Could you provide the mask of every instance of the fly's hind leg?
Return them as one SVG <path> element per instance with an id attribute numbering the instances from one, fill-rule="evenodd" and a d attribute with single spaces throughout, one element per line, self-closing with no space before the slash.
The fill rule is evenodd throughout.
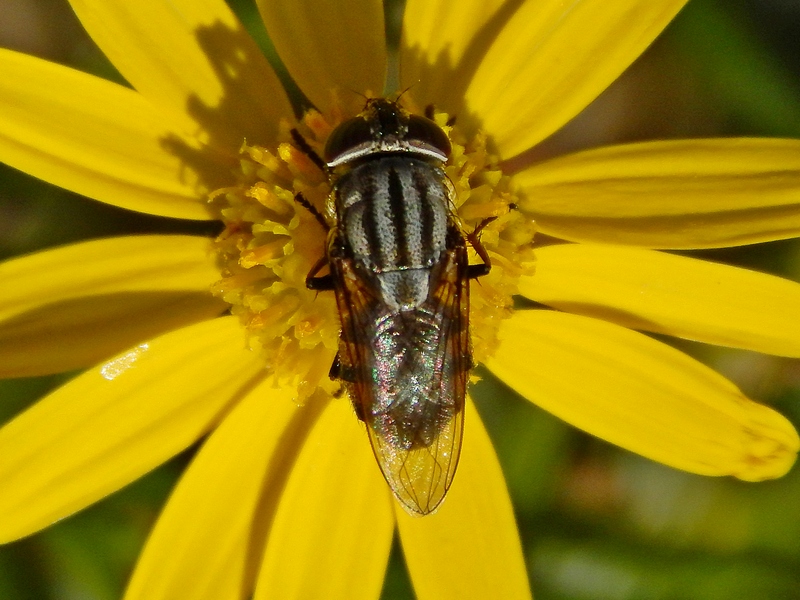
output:
<path id="1" fill-rule="evenodd" d="M 332 380 L 339 380 L 344 382 L 353 383 L 355 382 L 355 374 L 353 369 L 351 366 L 343 364 L 340 357 L 340 352 L 337 353 L 331 365 L 329 372 L 329 378 Z"/>
<path id="2" fill-rule="evenodd" d="M 353 383 L 355 379 L 352 367 L 347 366 L 342 364 L 340 356 L 340 352 L 337 352 L 329 371 L 329 377 L 331 380 L 338 381 L 342 384 L 333 397 L 339 397 L 345 392 L 348 383 Z M 351 403 L 359 420 L 365 421 L 364 408 L 351 396 Z"/>
<path id="3" fill-rule="evenodd" d="M 467 279 L 475 279 L 487 275 L 491 269 L 491 261 L 487 251 L 480 241 L 479 236 L 481 231 L 489 224 L 497 219 L 496 215 L 482 220 L 475 229 L 471 233 L 467 234 L 467 239 L 478 255 L 484 264 L 467 265 Z"/>

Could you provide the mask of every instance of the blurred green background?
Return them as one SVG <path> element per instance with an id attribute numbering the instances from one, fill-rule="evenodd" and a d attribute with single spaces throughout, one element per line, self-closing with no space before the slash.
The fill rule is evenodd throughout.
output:
<path id="1" fill-rule="evenodd" d="M 800 599 L 800 467 L 779 481 L 756 484 L 694 476 L 678 472 L 617 449 L 565 425 L 486 376 L 474 393 L 494 440 L 511 489 L 536 598 L 543 600 L 707 600 Z M 665 33 L 636 64 L 575 121 L 544 144 L 549 154 L 614 142 L 658 138 L 747 135 L 800 137 L 800 0 L 692 0 Z M 96 505 L 32 537 L 0 548 L 0 600 L 103 600 L 119 598 L 144 540 L 172 486 L 191 456 L 191 450 Z M 205 233 L 209 227 L 139 215 L 90 201 L 0 165 L 0 259 L 77 240 L 144 231 Z M 119 76 L 83 32 L 65 0 L 0 0 L 0 44 L 118 80 Z M 800 362 L 682 342 L 679 346 L 732 379 L 750 396 L 775 406 L 800 427 Z M 702 253 L 706 257 L 800 280 L 800 243 L 793 241 Z M 8 418 L 69 377 L 61 376 L 0 382 L 0 422 Z M 399 549 L 395 546 L 383 594 L 385 600 L 413 598 Z M 255 8 L 244 0 L 229 2 L 269 51 Z M 391 1 L 386 13 L 399 16 L 402 2 Z"/>

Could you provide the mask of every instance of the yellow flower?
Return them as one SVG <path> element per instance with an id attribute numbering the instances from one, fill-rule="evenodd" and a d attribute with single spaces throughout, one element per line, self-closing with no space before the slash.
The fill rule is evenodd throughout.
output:
<path id="1" fill-rule="evenodd" d="M 301 281 L 323 244 L 319 224 L 293 204 L 293 192 L 313 189 L 314 181 L 288 143 L 287 124 L 303 127 L 312 140 L 355 111 L 343 98 L 347 89 L 366 94 L 382 89 L 386 62 L 382 5 L 374 0 L 339 2 L 260 1 L 269 34 L 292 76 L 319 110 L 298 123 L 271 68 L 222 0 L 70 1 L 87 30 L 133 89 L 10 51 L 0 51 L 0 160 L 36 176 L 107 203 L 157 215 L 195 219 L 223 218 L 227 228 L 213 248 L 206 239 L 183 236 L 147 236 L 91 241 L 22 258 L 1 265 L 0 371 L 7 378 L 89 368 L 0 429 L 0 539 L 8 541 L 30 534 L 116 490 L 208 434 L 153 530 L 128 588 L 127 599 L 248 597 L 369 598 L 378 596 L 395 525 L 418 597 L 527 597 L 530 593 L 511 507 L 495 455 L 477 414 L 468 402 L 462 460 L 450 494 L 437 515 L 412 520 L 393 500 L 373 461 L 363 430 L 344 399 L 332 398 L 324 381 L 337 331 L 330 298 L 305 293 Z M 754 480 L 783 475 L 794 461 L 799 439 L 789 422 L 704 366 L 636 329 L 787 356 L 800 356 L 800 285 L 775 277 L 655 251 L 719 247 L 794 237 L 800 232 L 800 141 L 752 139 L 652 142 L 591 150 L 520 168 L 511 159 L 543 140 L 586 106 L 640 54 L 678 11 L 686 0 L 603 0 L 502 2 L 408 0 L 399 59 L 409 107 L 430 105 L 458 119 L 453 138 L 465 151 L 453 164 L 480 168 L 456 198 L 465 224 L 517 197 L 518 208 L 485 234 L 497 278 L 472 292 L 486 310 L 474 315 L 477 353 L 489 370 L 525 397 L 593 435 L 682 470 Z M 571 242 L 537 247 L 535 273 L 528 269 L 530 220 L 546 236 Z M 509 310 L 512 292 L 557 310 Z M 254 295 L 254 280 L 270 283 Z"/>

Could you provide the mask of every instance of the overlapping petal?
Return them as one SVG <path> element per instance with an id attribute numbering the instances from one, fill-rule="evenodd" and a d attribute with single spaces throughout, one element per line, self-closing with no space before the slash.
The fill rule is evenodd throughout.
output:
<path id="1" fill-rule="evenodd" d="M 521 207 L 534 217 L 540 230 L 549 235 L 575 241 L 635 245 L 653 248 L 709 248 L 734 246 L 800 236 L 800 140 L 739 138 L 646 142 L 607 147 L 560 157 L 531 167 L 515 175 L 514 180 L 524 196 Z"/>
<path id="2" fill-rule="evenodd" d="M 292 467 L 271 527 L 254 600 L 270 598 L 372 599 L 379 597 L 391 545 L 394 524 L 391 497 L 372 456 L 366 434 L 354 415 L 350 404 L 344 399 L 329 400 Z"/>
<path id="3" fill-rule="evenodd" d="M 602 318 L 629 327 L 677 336 L 704 342 L 787 356 L 800 357 L 800 284 L 776 277 L 739 268 L 642 249 L 588 244 L 564 244 L 538 249 L 535 275 L 522 277 L 519 291 L 528 298 L 564 311 Z"/>
<path id="4" fill-rule="evenodd" d="M 531 597 L 524 560 L 512 508 L 501 469 L 488 435 L 471 400 L 466 407 L 464 442 L 457 475 L 446 500 L 436 513 L 422 519 L 409 516 L 396 504 L 395 509 L 403 550 L 417 597 L 421 600 L 436 600 L 442 598 L 484 598 L 523 599 Z"/>
<path id="5" fill-rule="evenodd" d="M 687 0 L 617 0 L 611 8 L 606 0 L 526 0 L 503 26 L 480 61 L 465 93 L 465 121 L 477 119 L 478 124 L 491 135 L 502 157 L 508 158 L 531 147 L 561 127 L 590 103 L 640 55 L 685 4 Z M 439 72 L 439 77 L 447 77 L 447 72 Z M 454 89 L 450 94 L 460 94 L 461 90 Z"/>
<path id="6" fill-rule="evenodd" d="M 299 410 L 292 400 L 293 390 L 276 389 L 271 379 L 251 391 L 216 429 L 193 460 L 173 492 L 142 553 L 126 593 L 125 600 L 199 600 L 249 597 L 255 586 L 255 578 L 266 539 L 269 521 L 282 488 L 278 483 L 285 480 L 293 462 L 286 448 L 287 442 L 295 452 L 304 439 L 294 440 L 286 431 L 307 429 L 316 413 L 308 410 Z"/>
<path id="7" fill-rule="evenodd" d="M 288 101 L 281 85 L 265 58 L 233 13 L 223 0 L 151 0 L 147 2 L 132 0 L 71 0 L 71 5 L 89 34 L 124 77 L 143 95 L 184 129 L 198 133 L 206 144 L 236 152 L 245 138 L 252 143 L 268 144 L 275 141 L 280 119 L 292 115 Z"/>
<path id="8" fill-rule="evenodd" d="M 258 5 L 271 39 L 287 68 L 302 90 L 319 109 L 327 112 L 332 106 L 331 90 L 337 89 L 344 94 L 363 94 L 369 91 L 377 95 L 383 91 L 387 62 L 383 6 L 379 0 L 329 0 L 322 2 L 315 0 L 258 0 Z"/>
<path id="9" fill-rule="evenodd" d="M 35 253 L 0 264 L 0 276 L 6 284 L 0 308 L 0 320 L 56 302 L 93 295 L 128 292 L 161 291 L 206 291 L 219 277 L 210 248 L 210 240 L 204 237 L 176 235 L 143 235 L 93 240 Z"/>
<path id="10" fill-rule="evenodd" d="M 210 295 L 208 288 L 220 276 L 208 251 L 209 241 L 205 238 L 186 236 L 140 236 L 91 241 L 37 253 L 0 264 L 0 275 L 5 290 L 0 303 L 0 377 L 16 377 L 56 373 L 89 366 L 160 333 L 221 314 L 227 305 Z"/>
<path id="11" fill-rule="evenodd" d="M 257 356 L 245 349 L 238 320 L 230 316 L 185 328 L 142 344 L 106 363 L 91 369 L 55 391 L 0 429 L 0 479 L 3 483 L 3 492 L 0 496 L 0 540 L 9 541 L 29 534 L 92 503 L 128 483 L 188 446 L 214 426 L 230 405 L 248 391 L 249 383 L 264 367 Z"/>
<path id="12" fill-rule="evenodd" d="M 677 468 L 705 475 L 731 475 L 746 480 L 759 480 L 784 475 L 794 462 L 800 443 L 797 433 L 789 422 L 778 413 L 747 398 L 728 380 L 677 350 L 631 330 L 596 319 L 544 310 L 519 311 L 500 328 L 502 341 L 499 351 L 486 363 L 490 370 L 528 399 L 566 421 L 592 434 L 649 458 Z"/>
<path id="13" fill-rule="evenodd" d="M 0 161 L 51 183 L 104 202 L 142 212 L 179 218 L 210 219 L 204 202 L 198 199 L 197 177 L 184 167 L 181 160 L 164 146 L 165 140 L 178 140 L 190 148 L 194 144 L 171 125 L 153 105 L 134 91 L 75 70 L 16 52 L 0 49 Z"/>

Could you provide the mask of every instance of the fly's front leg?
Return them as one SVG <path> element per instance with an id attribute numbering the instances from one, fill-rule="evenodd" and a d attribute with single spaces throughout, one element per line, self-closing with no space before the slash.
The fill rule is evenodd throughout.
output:
<path id="1" fill-rule="evenodd" d="M 294 143 L 298 149 L 302 152 L 329 178 L 330 176 L 330 170 L 325 162 L 296 128 L 290 129 L 290 134 Z"/>
<path id="2" fill-rule="evenodd" d="M 425 107 L 424 112 L 425 117 L 432 121 L 435 121 L 435 105 L 430 104 Z M 447 119 L 446 124 L 449 128 L 455 125 L 457 118 L 454 114 Z"/>
<path id="3" fill-rule="evenodd" d="M 496 215 L 483 220 L 471 233 L 467 234 L 467 239 L 478 255 L 484 264 L 470 265 L 467 266 L 467 279 L 475 279 L 487 275 L 491 269 L 491 261 L 487 251 L 480 241 L 479 236 L 481 231 L 489 224 L 497 219 Z"/>

